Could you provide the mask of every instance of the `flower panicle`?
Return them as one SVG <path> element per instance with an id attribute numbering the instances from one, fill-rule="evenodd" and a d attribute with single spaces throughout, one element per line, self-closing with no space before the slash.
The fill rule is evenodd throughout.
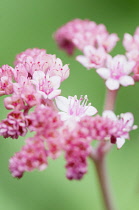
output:
<path id="1" fill-rule="evenodd" d="M 0 96 L 5 95 L 4 104 L 5 108 L 11 112 L 0 123 L 0 136 L 7 138 L 17 139 L 21 136 L 25 136 L 28 131 L 34 132 L 34 136 L 25 140 L 25 144 L 9 161 L 9 169 L 13 177 L 20 178 L 27 172 L 37 169 L 41 171 L 47 168 L 49 158 L 54 159 L 58 158 L 64 152 L 65 161 L 66 177 L 70 180 L 75 179 L 80 181 L 87 172 L 88 168 L 87 157 L 93 157 L 93 150 L 96 156 L 101 155 L 102 151 L 105 154 L 114 143 L 119 150 L 124 144 L 126 139 L 130 139 L 129 132 L 138 128 L 134 123 L 134 118 L 132 113 L 128 112 L 117 116 L 110 110 L 105 110 L 102 115 L 97 114 L 98 110 L 89 102 L 87 95 L 78 97 L 76 96 L 68 96 L 68 98 L 61 96 L 61 83 L 69 77 L 70 71 L 68 64 L 63 65 L 62 60 L 55 55 L 49 54 L 43 49 L 33 48 L 24 51 L 17 55 L 14 63 L 14 67 L 7 65 L 3 65 L 0 69 Z M 117 55 L 113 57 L 109 54 L 116 44 L 119 39 L 116 33 L 110 34 L 103 24 L 96 24 L 94 21 L 76 19 L 59 28 L 54 35 L 55 40 L 60 48 L 65 50 L 71 56 L 76 48 L 84 52 L 75 59 L 80 62 L 83 66 L 89 69 L 95 68 L 97 73 L 105 80 L 106 86 L 111 92 L 117 90 L 122 86 L 134 85 L 135 81 L 139 81 L 139 42 L 138 38 L 139 30 L 138 28 L 133 36 L 125 33 L 123 44 L 126 50 L 126 55 Z M 92 141 L 98 141 L 98 146 L 92 146 Z"/>

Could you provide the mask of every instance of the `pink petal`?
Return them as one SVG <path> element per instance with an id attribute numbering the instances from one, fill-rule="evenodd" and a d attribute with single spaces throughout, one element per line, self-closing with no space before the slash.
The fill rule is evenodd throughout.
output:
<path id="1" fill-rule="evenodd" d="M 123 76 L 119 79 L 121 80 L 119 81 L 122 86 L 134 85 L 134 79 L 130 76 Z"/>
<path id="2" fill-rule="evenodd" d="M 115 80 L 111 78 L 106 81 L 106 87 L 107 85 L 108 89 L 113 90 L 115 90 L 119 88 L 119 81 L 117 80 Z"/>
<path id="3" fill-rule="evenodd" d="M 106 80 L 107 79 L 110 77 L 110 70 L 107 68 L 100 68 L 95 71 L 100 75 L 98 76 L 100 76 L 104 79 Z"/>

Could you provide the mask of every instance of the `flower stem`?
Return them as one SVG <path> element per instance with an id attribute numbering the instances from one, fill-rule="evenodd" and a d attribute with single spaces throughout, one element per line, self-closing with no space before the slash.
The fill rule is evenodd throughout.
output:
<path id="1" fill-rule="evenodd" d="M 100 185 L 100 186 L 102 193 L 105 206 L 106 210 L 116 210 L 115 205 L 114 207 L 113 199 L 109 184 L 109 180 L 108 176 L 107 171 L 105 160 L 105 157 L 104 156 L 95 160 L 94 161 L 98 178 Z"/>
<path id="2" fill-rule="evenodd" d="M 114 110 L 117 93 L 117 90 L 111 90 L 107 89 L 106 92 L 105 102 L 104 106 L 104 110 Z"/>
<path id="3" fill-rule="evenodd" d="M 111 148 L 112 146 L 113 145 L 108 142 L 104 141 L 101 141 L 98 145 L 94 152 L 93 150 L 90 156 L 91 158 L 94 162 L 96 169 L 97 174 L 101 189 L 106 210 L 115 210 L 116 208 L 113 202 L 113 198 L 110 187 L 109 182 L 106 165 L 105 158 L 107 153 Z M 116 99 L 117 94 L 117 90 L 111 90 L 107 89 L 106 92 L 105 102 L 104 106 L 104 110 L 114 110 Z"/>

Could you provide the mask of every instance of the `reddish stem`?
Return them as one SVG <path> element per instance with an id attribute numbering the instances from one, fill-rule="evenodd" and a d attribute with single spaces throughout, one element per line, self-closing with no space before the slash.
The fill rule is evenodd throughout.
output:
<path id="1" fill-rule="evenodd" d="M 113 198 L 110 187 L 109 182 L 108 173 L 107 175 L 107 170 L 106 165 L 105 158 L 104 156 L 101 158 L 97 159 L 94 161 L 98 178 L 100 185 L 101 190 L 102 192 L 103 198 L 105 205 L 106 210 L 114 210 L 116 209 L 114 204 L 113 202 Z"/>
<path id="2" fill-rule="evenodd" d="M 107 89 L 106 92 L 105 102 L 104 106 L 104 110 L 114 110 L 117 93 L 117 90 L 111 90 Z"/>
<path id="3" fill-rule="evenodd" d="M 90 158 L 94 161 L 98 178 L 100 185 L 100 186 L 102 193 L 105 206 L 105 209 L 108 210 L 114 210 L 116 209 L 114 203 L 113 204 L 113 199 L 112 194 L 110 189 L 109 180 L 107 172 L 106 164 L 105 159 L 105 157 L 107 153 L 111 148 L 112 146 L 109 142 L 103 141 L 101 141 L 98 146 L 95 150 L 92 150 L 92 152 L 90 156 Z M 105 101 L 104 110 L 114 110 L 115 103 L 117 94 L 117 90 L 110 91 L 112 90 L 107 89 Z"/>

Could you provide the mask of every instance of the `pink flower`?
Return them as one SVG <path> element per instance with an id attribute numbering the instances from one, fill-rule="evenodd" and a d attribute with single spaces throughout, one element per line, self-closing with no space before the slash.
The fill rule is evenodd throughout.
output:
<path id="1" fill-rule="evenodd" d="M 63 127 L 63 123 L 60 118 L 57 111 L 53 110 L 51 107 L 43 106 L 45 105 L 41 105 L 36 107 L 35 111 L 30 114 L 32 115 L 27 116 L 27 119 L 29 124 L 29 128 L 31 131 L 35 131 L 37 135 L 42 136 L 47 146 L 49 156 L 53 158 L 54 159 L 58 157 L 61 151 L 63 139 L 61 131 L 60 132 L 62 125 Z"/>
<path id="2" fill-rule="evenodd" d="M 118 55 L 113 58 L 110 55 L 109 58 L 107 61 L 107 65 L 106 63 L 107 68 L 100 68 L 96 70 L 99 75 L 104 79 L 106 80 L 106 83 L 105 83 L 108 89 L 113 90 L 115 90 L 119 88 L 121 84 L 123 86 L 134 85 L 134 81 L 132 77 L 128 75 L 132 72 L 135 65 L 135 62 L 133 61 L 127 61 L 125 56 L 121 55 Z"/>
<path id="3" fill-rule="evenodd" d="M 139 27 L 137 27 L 135 32 L 133 36 L 131 36 L 131 35 L 127 33 L 124 35 L 123 44 L 125 48 L 127 51 L 136 50 L 136 49 L 139 50 Z"/>
<path id="4" fill-rule="evenodd" d="M 29 125 L 30 123 L 29 127 L 31 131 L 35 131 L 38 135 L 42 135 L 46 138 L 47 138 L 52 135 L 52 131 L 53 131 L 53 136 L 55 136 L 55 134 L 54 134 L 63 124 L 63 123 L 60 118 L 57 111 L 53 110 L 53 108 L 47 106 L 41 105 L 39 106 L 37 106 L 34 112 L 31 113 L 28 117 L 28 118 L 30 122 Z M 50 132 L 51 134 L 49 134 Z"/>
<path id="5" fill-rule="evenodd" d="M 107 55 L 104 49 L 104 48 L 101 47 L 97 49 L 91 46 L 86 46 L 84 49 L 84 55 L 80 55 L 76 57 L 77 62 L 78 61 L 84 66 L 88 69 L 95 68 L 99 68 L 104 66 L 105 64 L 106 59 Z"/>
<path id="6" fill-rule="evenodd" d="M 118 34 L 112 33 L 114 34 L 108 34 L 108 33 L 106 30 L 102 35 L 101 33 L 97 35 L 96 40 L 97 38 L 97 43 L 98 47 L 102 47 L 104 48 L 106 52 L 111 52 L 112 50 L 115 46 L 117 42 L 118 40 L 119 42 L 119 39 L 117 35 Z"/>
<path id="7" fill-rule="evenodd" d="M 16 97 L 21 99 L 22 101 L 23 99 L 24 104 L 30 106 L 28 107 L 32 107 L 38 104 L 39 104 L 40 100 L 41 100 L 41 96 L 40 93 L 36 92 L 36 90 L 33 84 L 32 84 L 30 79 L 28 77 L 28 79 L 23 76 L 22 75 L 19 79 L 18 83 L 14 83 L 13 87 L 14 89 L 14 93 L 16 96 Z M 9 100 L 9 102 L 6 100 L 7 103 L 11 102 Z"/>
<path id="8" fill-rule="evenodd" d="M 59 76 L 55 76 L 49 77 L 49 75 L 45 75 L 44 72 L 40 71 L 35 71 L 33 75 L 32 84 L 34 84 L 36 88 L 37 93 L 38 93 L 44 97 L 42 98 L 48 99 L 46 98 L 51 99 L 52 99 L 59 95 L 60 95 L 61 92 L 62 91 L 57 89 L 60 87 L 61 78 Z"/>
<path id="9" fill-rule="evenodd" d="M 94 117 L 86 116 L 79 121 L 81 122 L 78 122 L 81 132 L 81 134 L 83 130 L 83 134 L 82 135 L 95 140 L 99 140 L 104 141 L 108 140 L 113 144 L 117 144 L 117 148 L 120 149 L 125 142 L 125 139 L 129 139 L 129 132 L 137 128 L 137 126 L 133 126 L 134 118 L 132 114 L 133 113 L 129 113 L 121 114 L 120 117 L 116 117 L 116 115 L 111 111 L 104 111 L 102 117 L 98 115 Z"/>
<path id="10" fill-rule="evenodd" d="M 15 66 L 16 65 L 20 63 L 24 63 L 27 57 L 32 57 L 30 58 L 34 59 L 35 62 L 36 58 L 38 58 L 39 55 L 40 57 L 46 54 L 46 50 L 44 49 L 32 48 L 34 49 L 28 49 L 23 52 L 22 52 L 16 56 L 16 60 L 14 62 Z"/>
<path id="11" fill-rule="evenodd" d="M 58 29 L 54 36 L 54 37 L 60 48 L 65 50 L 69 55 L 73 54 L 75 47 L 81 50 L 82 50 L 86 47 L 85 46 L 91 45 L 93 47 L 102 47 L 108 52 L 112 50 L 118 40 L 118 36 L 116 34 L 112 34 L 110 35 L 103 24 L 97 25 L 94 21 L 76 19 L 69 22 L 65 25 Z"/>
<path id="12" fill-rule="evenodd" d="M 21 75 L 22 76 L 32 79 L 33 75 L 35 71 L 41 71 L 45 73 L 45 74 L 49 74 L 49 76 L 60 76 L 61 80 L 62 81 L 66 79 L 69 75 L 69 69 L 68 65 L 65 65 L 63 66 L 61 59 L 57 58 L 56 57 L 55 55 L 47 54 L 46 54 L 45 50 L 35 49 L 29 49 L 24 52 L 18 55 L 17 58 L 18 58 L 16 62 L 17 65 L 16 65 L 14 73 L 15 79 L 17 82 Z M 35 53 L 36 51 L 36 55 Z M 27 52 L 29 53 L 26 53 Z"/>
<path id="13" fill-rule="evenodd" d="M 84 134 L 84 127 L 83 129 L 79 126 L 78 122 L 72 131 L 71 131 L 68 129 L 65 134 L 65 143 L 63 147 L 63 149 L 65 153 L 66 162 L 66 166 L 65 166 L 67 170 L 66 175 L 69 180 L 70 180 L 74 179 L 79 180 L 83 177 L 86 172 L 87 174 L 87 158 L 91 152 L 91 147 L 90 143 L 92 139 L 91 139 L 86 136 L 86 131 Z"/>
<path id="14" fill-rule="evenodd" d="M 14 111 L 9 113 L 7 119 L 2 120 L 0 123 L 0 135 L 4 137 L 4 138 L 8 138 L 9 137 L 15 139 L 16 139 L 20 136 L 25 136 L 27 132 L 27 122 L 25 118 L 25 117 L 22 112 L 18 111 Z"/>
<path id="15" fill-rule="evenodd" d="M 67 64 L 63 66 L 61 59 L 57 58 L 50 68 L 49 68 L 47 73 L 51 76 L 59 76 L 61 78 L 61 82 L 68 78 L 69 76 L 70 69 L 69 68 Z"/>
<path id="16" fill-rule="evenodd" d="M 20 82 L 22 76 L 23 79 L 23 77 L 28 78 L 29 75 L 26 68 L 25 67 L 22 63 L 18 63 L 20 64 L 16 65 L 14 71 L 13 69 L 14 79 L 17 83 Z"/>
<path id="17" fill-rule="evenodd" d="M 45 149 L 43 140 L 40 137 L 36 136 L 37 137 L 27 139 L 26 141 L 27 143 L 26 145 L 22 147 L 21 151 L 15 154 L 9 161 L 9 169 L 13 177 L 20 178 L 23 176 L 24 172 L 31 171 L 32 171 L 35 169 L 37 169 L 41 171 L 45 169 L 46 168 L 48 164 L 47 162 L 47 158 L 48 154 L 46 149 Z"/>
<path id="18" fill-rule="evenodd" d="M 112 119 L 115 125 L 115 129 L 117 126 L 117 132 L 116 130 L 115 135 L 111 135 L 111 143 L 115 143 L 117 144 L 117 148 L 120 149 L 123 145 L 125 143 L 125 139 L 129 139 L 129 132 L 132 130 L 137 129 L 137 127 L 135 124 L 133 127 L 134 119 L 133 114 L 129 112 L 122 114 L 117 118 L 115 114 L 111 111 L 104 111 L 103 113 L 103 117 L 107 119 Z M 114 132 L 114 127 L 113 130 Z"/>
<path id="19" fill-rule="evenodd" d="M 10 97 L 6 97 L 4 100 L 4 104 L 6 108 L 6 109 L 10 110 L 11 109 L 15 109 L 21 111 L 19 110 L 25 109 L 25 104 L 23 100 L 20 95 L 14 95 L 14 94 Z"/>
<path id="20" fill-rule="evenodd" d="M 70 137 L 67 141 L 67 143 L 65 147 L 65 157 L 67 162 L 65 167 L 66 167 L 67 170 L 66 175 L 69 180 L 76 179 L 76 180 L 80 180 L 87 171 L 87 158 L 90 152 L 90 147 L 88 143 L 83 139 L 79 139 L 78 137 L 74 137 L 70 136 Z"/>
<path id="21" fill-rule="evenodd" d="M 0 96 L 4 95 L 8 95 L 13 93 L 13 81 L 12 83 L 13 75 L 13 68 L 7 65 L 3 65 L 0 69 Z"/>
<path id="22" fill-rule="evenodd" d="M 132 50 L 126 53 L 126 55 L 130 61 L 134 61 L 135 63 L 133 70 L 134 76 L 133 74 L 133 78 L 135 81 L 139 81 L 139 50 L 137 49 L 133 49 L 135 50 Z"/>
<path id="23" fill-rule="evenodd" d="M 54 65 L 56 58 L 56 56 L 55 55 L 45 54 L 41 56 L 39 56 L 34 58 L 30 56 L 26 56 L 22 62 L 23 63 L 18 63 L 15 67 L 15 78 L 17 77 L 16 81 L 18 81 L 17 78 L 18 80 L 18 73 L 20 78 L 20 76 L 25 76 L 27 79 L 27 77 L 31 79 L 32 79 L 33 73 L 36 71 L 43 71 L 45 73 L 50 69 L 52 65 Z M 16 75 L 17 74 L 17 75 L 17 76 Z"/>
<path id="24" fill-rule="evenodd" d="M 81 120 L 79 119 L 86 115 L 91 116 L 97 113 L 97 111 L 95 107 L 91 106 L 91 104 L 90 102 L 87 106 L 88 99 L 87 96 L 82 97 L 82 95 L 78 101 L 77 96 L 72 97 L 70 96 L 69 95 L 68 99 L 62 96 L 59 96 L 55 98 L 57 107 L 62 111 L 58 113 L 60 114 L 62 120 L 66 120 L 70 118 L 73 118 L 78 121 Z"/>

